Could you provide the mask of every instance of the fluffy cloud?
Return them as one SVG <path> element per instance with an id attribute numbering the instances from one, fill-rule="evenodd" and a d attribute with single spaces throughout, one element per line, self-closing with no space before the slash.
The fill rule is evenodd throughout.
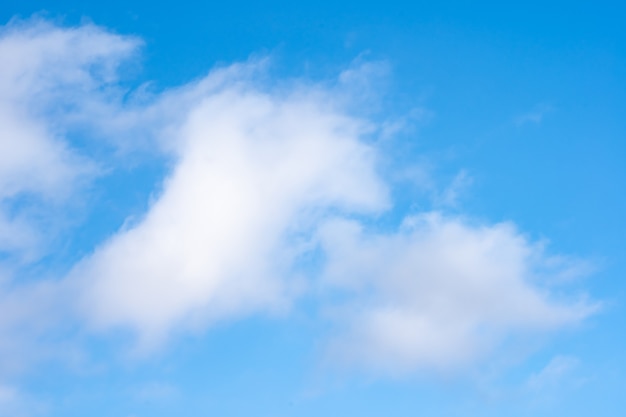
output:
<path id="1" fill-rule="evenodd" d="M 496 346 L 503 337 L 515 332 L 546 331 L 577 322 L 591 313 L 595 307 L 583 301 L 571 302 L 553 300 L 545 288 L 541 289 L 537 279 L 548 260 L 539 245 L 533 245 L 510 224 L 474 225 L 457 218 L 450 218 L 437 213 L 425 213 L 406 219 L 397 233 L 369 233 L 357 222 L 345 220 L 330 221 L 320 231 L 320 241 L 329 258 L 323 278 L 325 286 L 347 293 L 348 302 L 332 314 L 342 332 L 334 340 L 332 353 L 352 365 L 364 365 L 383 372 L 404 373 L 419 369 L 448 369 L 467 364 Z"/>
<path id="2" fill-rule="evenodd" d="M 242 81 L 234 86 L 230 84 L 210 92 L 190 108 L 186 120 L 170 134 L 178 156 L 175 167 L 164 183 L 162 190 L 142 220 L 117 234 L 77 267 L 73 274 L 80 283 L 86 311 L 97 325 L 130 325 L 147 338 L 158 338 L 175 326 L 201 322 L 284 305 L 296 289 L 292 269 L 299 251 L 295 244 L 331 209 L 352 212 L 379 212 L 387 203 L 386 188 L 375 172 L 375 150 L 359 139 L 365 127 L 357 120 L 335 111 L 316 90 L 282 97 L 256 91 Z"/>
<path id="3" fill-rule="evenodd" d="M 116 79 L 119 66 L 138 49 L 140 42 L 89 25 L 76 28 L 61 28 L 38 21 L 12 24 L 0 34 L 0 89 L 0 250 L 25 263 L 38 257 L 32 254 L 45 231 L 18 199 L 23 196 L 34 197 L 39 209 L 80 196 L 80 184 L 91 180 L 101 164 L 98 140 L 105 139 L 118 150 L 140 147 L 153 150 L 168 161 L 170 167 L 146 212 L 137 220 L 128 222 L 77 264 L 63 280 L 15 285 L 11 271 L 0 282 L 0 339 L 21 342 L 0 344 L 0 353 L 13 352 L 63 321 L 58 311 L 71 300 L 75 319 L 96 331 L 124 327 L 134 330 L 145 347 L 154 347 L 175 332 L 205 329 L 211 322 L 259 313 L 286 310 L 302 292 L 314 285 L 325 300 L 341 292 L 343 303 L 329 308 L 340 332 L 333 342 L 334 352 L 352 363 L 392 372 L 426 367 L 445 368 L 469 362 L 513 332 L 549 330 L 577 322 L 593 311 L 589 304 L 556 300 L 538 283 L 535 269 L 549 259 L 510 224 L 477 226 L 457 218 L 427 212 L 406 219 L 400 231 L 369 232 L 368 223 L 393 205 L 388 196 L 393 187 L 377 169 L 382 150 L 371 137 L 385 132 L 385 124 L 357 118 L 348 111 L 351 94 L 366 98 L 341 84 L 352 83 L 361 91 L 373 67 L 351 68 L 332 86 L 303 82 L 270 83 L 257 77 L 263 62 L 241 64 L 215 70 L 201 80 L 157 94 L 132 93 L 127 101 Z M 301 264 L 301 256 L 320 250 L 319 265 L 307 271 Z"/>

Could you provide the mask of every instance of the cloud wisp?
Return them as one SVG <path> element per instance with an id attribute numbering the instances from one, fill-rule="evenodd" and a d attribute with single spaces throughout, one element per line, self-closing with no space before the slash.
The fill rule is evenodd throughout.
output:
<path id="1" fill-rule="evenodd" d="M 46 199 L 68 201 L 80 197 L 81 185 L 101 174 L 97 141 L 104 140 L 122 153 L 134 147 L 152 148 L 171 163 L 147 210 L 139 219 L 122 226 L 56 281 L 20 285 L 9 272 L 0 295 L 0 309 L 14 321 L 0 328 L 7 338 L 25 316 L 29 322 L 39 322 L 62 303 L 71 306 L 62 310 L 91 331 L 99 332 L 121 327 L 133 330 L 142 349 L 153 349 L 180 332 L 203 331 L 214 322 L 261 313 L 288 312 L 302 293 L 318 294 L 322 308 L 338 330 L 330 350 L 349 363 L 386 372 L 410 372 L 423 368 L 450 369 L 473 361 L 511 333 L 554 330 L 581 321 L 595 309 L 583 301 L 556 300 L 536 280 L 535 269 L 549 258 L 510 224 L 479 225 L 438 212 L 410 213 L 397 230 L 370 231 L 377 217 L 394 207 L 390 197 L 394 186 L 380 170 L 381 149 L 373 138 L 385 134 L 385 124 L 354 115 L 349 109 L 350 89 L 341 84 L 356 78 L 360 86 L 370 75 L 353 67 L 329 86 L 307 81 L 271 82 L 259 76 L 263 62 L 251 62 L 218 69 L 197 81 L 137 100 L 126 100 L 117 78 L 121 65 L 135 55 L 140 42 L 93 26 L 63 28 L 39 21 L 13 23 L 0 34 L 0 59 L 11 64 L 0 69 L 0 204 L 0 251 L 22 260 L 43 231 L 16 203 L 15 196 L 36 195 L 35 205 L 52 204 Z M 312 251 L 320 251 L 319 266 L 303 271 L 301 257 Z M 345 294 L 341 303 L 329 306 L 327 301 L 336 291 Z M 24 312 L 14 313 L 20 296 Z M 456 197 L 454 188 L 447 198 L 453 203 Z"/>
<path id="2" fill-rule="evenodd" d="M 537 104 L 532 110 L 522 114 L 518 115 L 514 120 L 515 125 L 519 127 L 529 124 L 541 124 L 543 120 L 547 115 L 555 110 L 553 106 L 546 104 Z"/>
<path id="3" fill-rule="evenodd" d="M 100 163 L 69 138 L 77 135 L 85 121 L 95 126 L 101 122 L 101 114 L 92 109 L 112 107 L 113 91 L 117 89 L 117 65 L 135 53 L 139 43 L 134 38 L 118 36 L 92 25 L 70 28 L 61 28 L 43 20 L 34 19 L 30 21 L 14 21 L 0 29 L 0 125 L 0 355 L 0 375 L 14 374 L 44 358 L 57 355 L 54 346 L 41 340 L 50 332 L 58 333 L 70 304 L 66 293 L 54 278 L 52 272 L 45 269 L 45 258 L 55 257 L 54 243 L 69 221 L 65 210 L 76 203 L 91 181 L 101 173 Z"/>

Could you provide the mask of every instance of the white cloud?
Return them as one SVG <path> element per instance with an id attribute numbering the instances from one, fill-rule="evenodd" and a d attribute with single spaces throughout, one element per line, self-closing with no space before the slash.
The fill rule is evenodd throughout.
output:
<path id="1" fill-rule="evenodd" d="M 98 326 L 129 325 L 147 339 L 160 339 L 174 327 L 285 306 L 295 289 L 291 270 L 298 251 L 294 246 L 294 239 L 312 229 L 324 212 L 330 209 L 358 212 L 378 212 L 387 205 L 386 188 L 375 172 L 375 150 L 359 139 L 365 128 L 360 121 L 343 114 L 329 105 L 327 94 L 315 88 L 284 95 L 260 92 L 241 79 L 205 94 L 192 103 L 183 124 L 169 130 L 178 159 L 171 175 L 165 180 L 162 191 L 141 221 L 116 235 L 76 268 L 72 275 L 80 282 L 85 311 Z M 212 77 L 224 76 L 219 72 L 198 85 L 213 84 Z"/>
<path id="2" fill-rule="evenodd" d="M 0 385 L 0 406 L 6 404 L 15 400 L 17 396 L 17 390 L 13 387 L 5 385 Z"/>
<path id="3" fill-rule="evenodd" d="M 324 277 L 324 285 L 344 291 L 349 302 L 332 313 L 340 331 L 333 343 L 331 353 L 344 362 L 388 373 L 405 373 L 420 369 L 434 369 L 445 370 L 468 364 L 491 350 L 507 335 L 516 332 L 546 331 L 577 322 L 591 313 L 595 307 L 582 302 L 555 301 L 536 285 L 535 272 L 545 257 L 540 248 L 529 243 L 511 224 L 473 225 L 457 218 L 448 218 L 436 212 L 407 218 L 398 233 L 370 233 L 354 221 L 338 220 L 327 223 L 321 231 L 320 241 L 329 258 Z"/>
<path id="4" fill-rule="evenodd" d="M 442 206 L 448 206 L 452 207 L 457 206 L 461 195 L 473 184 L 473 179 L 466 170 L 462 170 L 453 178 L 449 186 L 445 188 L 441 194 L 435 198 L 435 204 Z"/>
<path id="5" fill-rule="evenodd" d="M 537 105 L 531 110 L 525 113 L 519 115 L 514 119 L 514 123 L 518 126 L 522 126 L 531 123 L 536 124 L 540 124 L 547 115 L 553 111 L 554 111 L 554 107 L 550 105 L 542 103 Z"/>
<path id="6" fill-rule="evenodd" d="M 19 261 L 23 262 L 29 259 L 36 257 L 38 241 L 38 233 L 25 219 L 18 217 L 11 217 L 0 208 L 0 252 L 19 253 Z"/>
<path id="7" fill-rule="evenodd" d="M 112 97 L 102 88 L 115 80 L 115 71 L 120 61 L 136 49 L 137 44 L 135 40 L 114 35 L 90 25 L 69 29 L 58 28 L 44 21 L 33 20 L 25 22 L 16 21 L 1 29 L 0 34 L 0 115 L 0 251 L 32 260 L 45 234 L 38 219 L 27 217 L 28 210 L 21 206 L 18 216 L 14 214 L 14 200 L 25 197 L 35 198 L 37 206 L 41 209 L 68 199 L 79 184 L 95 174 L 95 164 L 72 148 L 66 137 L 79 119 L 91 119 L 92 124 L 99 120 L 90 113 L 90 109 Z"/>
<path id="8" fill-rule="evenodd" d="M 35 402 L 28 403 L 32 399 L 27 396 L 16 387 L 11 385 L 0 382 L 0 414 L 4 416 L 21 417 L 31 416 L 35 415 L 34 411 L 41 407 Z"/>
<path id="9" fill-rule="evenodd" d="M 68 215 L 66 211 L 86 184 L 98 174 L 98 162 L 78 149 L 70 139 L 90 141 L 80 130 L 88 124 L 98 125 L 101 119 L 93 109 L 114 106 L 116 69 L 122 59 L 131 55 L 138 45 L 136 40 L 115 35 L 91 25 L 74 28 L 61 28 L 41 20 L 34 19 L 27 21 L 14 21 L 0 29 L 0 148 L 0 376 L 16 374 L 40 362 L 65 355 L 60 347 L 67 322 L 67 295 L 64 289 L 44 267 L 34 268 L 43 257 L 60 248 L 52 246 Z"/>
<path id="10" fill-rule="evenodd" d="M 537 390 L 543 390 L 563 384 L 563 379 L 569 375 L 579 366 L 580 362 L 578 358 L 571 356 L 558 355 L 552 358 L 545 367 L 538 372 L 530 376 L 527 382 L 528 389 Z"/>
<path id="11" fill-rule="evenodd" d="M 49 280 L 41 280 L 26 283 L 14 282 L 6 280 L 0 284 L 0 376 L 15 376 L 43 361 L 58 360 L 65 361 L 72 353 L 72 349 L 68 349 L 67 345 L 70 341 L 68 337 L 72 324 L 68 309 L 70 301 L 63 289 L 57 282 Z"/>
<path id="12" fill-rule="evenodd" d="M 182 395 L 178 387 L 170 383 L 157 381 L 149 381 L 135 388 L 132 392 L 133 397 L 139 402 L 150 403 L 161 403 L 174 401 L 182 397 Z"/>
<path id="13" fill-rule="evenodd" d="M 74 313 L 92 329 L 101 330 L 120 326 L 135 330 L 145 348 L 153 347 L 175 332 L 204 329 L 212 322 L 256 313 L 285 310 L 311 282 L 299 272 L 299 256 L 310 250 L 317 235 L 323 252 L 321 287 L 326 294 L 341 290 L 349 300 L 334 315 L 343 332 L 335 341 L 336 353 L 355 363 L 392 372 L 426 367 L 446 368 L 469 362 L 512 332 L 546 330 L 577 322 L 593 310 L 586 304 L 554 300 L 535 283 L 534 266 L 548 262 L 544 255 L 509 224 L 477 226 L 462 220 L 431 213 L 408 218 L 399 233 L 367 233 L 366 221 L 346 220 L 347 216 L 370 219 L 390 208 L 388 185 L 377 170 L 381 150 L 368 137 L 388 130 L 384 125 L 349 115 L 349 97 L 366 98 L 375 90 L 366 88 L 368 77 L 380 75 L 382 65 L 349 68 L 331 88 L 300 81 L 270 86 L 256 77 L 263 62 L 240 64 L 216 70 L 200 80 L 159 94 L 139 94 L 124 102 L 116 76 L 122 61 L 134 54 L 140 42 L 89 25 L 76 28 L 58 28 L 43 21 L 12 24 L 0 34 L 0 59 L 8 64 L 0 68 L 0 250 L 18 259 L 31 259 L 46 230 L 13 200 L 24 195 L 35 196 L 40 206 L 73 199 L 83 182 L 93 178 L 101 161 L 95 156 L 96 140 L 105 138 L 118 149 L 151 148 L 170 159 L 171 169 L 143 217 L 126 225 L 76 265 L 65 280 L 15 285 L 10 271 L 0 287 L 0 355 L 8 359 L 63 321 L 68 300 L 73 300 Z M 459 176 L 441 198 L 453 205 L 467 177 Z M 84 145 L 80 153 L 70 136 Z"/>

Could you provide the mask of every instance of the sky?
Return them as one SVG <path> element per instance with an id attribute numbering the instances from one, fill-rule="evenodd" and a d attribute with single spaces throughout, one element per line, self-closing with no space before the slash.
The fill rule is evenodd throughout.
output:
<path id="1" fill-rule="evenodd" d="M 294 2 L 158 3 L 135 0 L 98 2 L 6 0 L 0 6 L 0 417 L 313 416 L 623 416 L 626 405 L 626 73 L 626 7 L 615 1 L 577 2 Z"/>

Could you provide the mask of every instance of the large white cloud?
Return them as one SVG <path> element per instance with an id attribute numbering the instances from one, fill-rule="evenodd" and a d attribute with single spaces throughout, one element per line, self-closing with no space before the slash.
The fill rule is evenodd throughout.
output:
<path id="1" fill-rule="evenodd" d="M 163 184 L 163 189 L 141 221 L 116 235 L 76 268 L 73 275 L 82 282 L 86 311 L 98 325 L 129 324 L 146 337 L 159 337 L 172 328 L 191 322 L 214 319 L 284 305 L 297 285 L 292 272 L 294 259 L 299 253 L 296 243 L 303 233 L 310 232 L 328 209 L 362 212 L 381 211 L 387 204 L 386 187 L 375 172 L 375 150 L 360 140 L 364 127 L 359 121 L 337 112 L 316 89 L 285 96 L 257 92 L 243 81 L 213 90 L 190 107 L 186 120 L 171 134 L 178 157 L 173 171 Z"/>
<path id="2" fill-rule="evenodd" d="M 337 83 L 324 86 L 309 82 L 268 82 L 268 77 L 256 77 L 262 62 L 235 65 L 214 71 L 201 80 L 157 94 L 135 94 L 135 99 L 125 100 L 117 80 L 119 65 L 135 53 L 140 42 L 90 25 L 65 29 L 41 21 L 14 23 L 0 33 L 0 251 L 24 262 L 37 258 L 32 254 L 45 232 L 15 200 L 18 196 L 34 196 L 45 209 L 50 201 L 71 201 L 81 189 L 77 186 L 93 177 L 101 163 L 97 140 L 105 139 L 119 150 L 140 147 L 154 150 L 170 162 L 169 171 L 140 220 L 130 221 L 76 265 L 65 279 L 26 285 L 12 282 L 13 275 L 8 271 L 0 281 L 0 337 L 22 344 L 0 344 L 0 354 L 19 350 L 26 342 L 12 336 L 18 333 L 33 341 L 68 317 L 64 305 L 73 303 L 75 318 L 93 330 L 123 327 L 133 329 L 146 348 L 154 346 L 175 332 L 203 329 L 214 321 L 285 309 L 313 285 L 324 300 L 341 299 L 342 303 L 330 307 L 339 332 L 333 343 L 334 352 L 352 363 L 392 372 L 426 367 L 447 368 L 471 361 L 504 336 L 520 331 L 549 331 L 581 320 L 593 310 L 587 304 L 555 299 L 538 283 L 535 268 L 548 259 L 537 247 L 508 224 L 478 226 L 439 214 L 417 214 L 406 219 L 400 231 L 369 232 L 368 221 L 393 206 L 388 197 L 395 184 L 385 181 L 376 162 L 383 156 L 372 136 L 385 133 L 385 124 L 359 118 L 348 111 L 351 94 L 362 100 L 368 96 L 338 85 L 357 81 L 358 90 L 371 73 L 371 65 L 361 73 L 353 67 Z M 319 265 L 303 272 L 301 257 L 310 251 L 320 250 Z M 115 159 L 106 162 L 114 170 Z"/>

